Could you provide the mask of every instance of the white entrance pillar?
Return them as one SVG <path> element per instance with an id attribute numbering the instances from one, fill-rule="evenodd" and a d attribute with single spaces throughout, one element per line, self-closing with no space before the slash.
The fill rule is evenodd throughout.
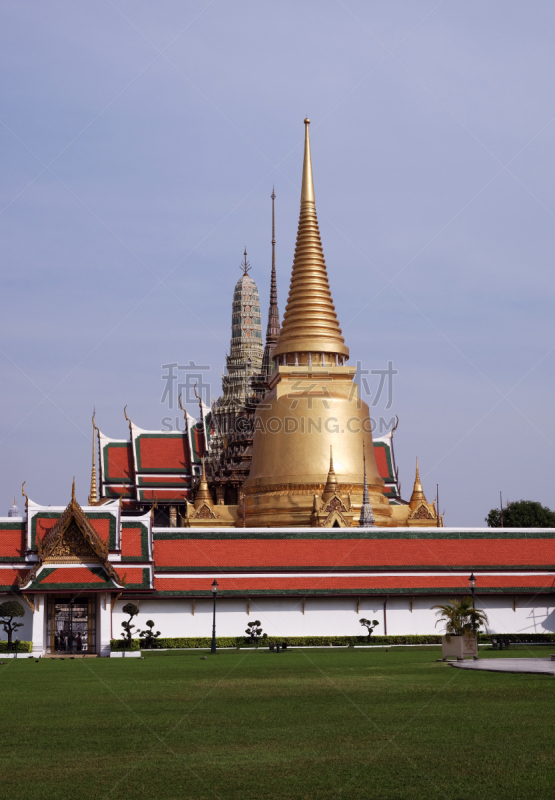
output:
<path id="1" fill-rule="evenodd" d="M 102 657 L 110 656 L 111 622 L 111 596 L 108 592 L 100 595 L 98 599 L 97 618 L 97 653 Z"/>
<path id="2" fill-rule="evenodd" d="M 46 649 L 46 631 L 45 594 L 34 594 L 33 600 L 35 608 L 32 617 L 32 652 L 41 655 L 45 653 Z"/>

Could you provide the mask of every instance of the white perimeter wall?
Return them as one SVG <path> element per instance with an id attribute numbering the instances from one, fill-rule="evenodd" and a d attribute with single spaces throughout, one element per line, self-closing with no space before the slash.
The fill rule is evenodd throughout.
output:
<path id="1" fill-rule="evenodd" d="M 361 598 L 357 615 L 357 597 L 305 598 L 303 615 L 303 598 L 264 598 L 250 599 L 250 614 L 247 613 L 248 600 L 241 598 L 219 598 L 217 603 L 216 636 L 242 636 L 248 623 L 258 619 L 265 633 L 272 636 L 352 636 L 364 634 L 366 630 L 360 623 L 360 617 L 379 620 L 375 633 L 381 635 L 385 634 L 383 598 Z M 195 599 L 195 611 L 191 599 L 144 599 L 139 601 L 139 615 L 132 620 L 139 630 L 146 630 L 146 621 L 152 619 L 163 637 L 205 637 L 212 635 L 212 601 L 208 599 Z M 517 609 L 513 610 L 514 597 L 478 598 L 476 605 L 488 614 L 490 631 L 494 633 L 542 633 L 555 631 L 555 601 L 549 605 L 538 604 L 538 597 L 532 601 L 522 597 L 517 600 Z M 431 607 L 436 604 L 447 602 L 449 598 L 419 596 L 414 598 L 412 613 L 410 597 L 390 597 L 387 602 L 387 635 L 397 635 L 442 633 L 441 625 L 435 627 L 436 617 Z M 121 610 L 127 601 L 121 599 L 115 606 L 112 624 L 113 638 L 121 638 L 122 631 L 121 622 L 129 618 Z"/>

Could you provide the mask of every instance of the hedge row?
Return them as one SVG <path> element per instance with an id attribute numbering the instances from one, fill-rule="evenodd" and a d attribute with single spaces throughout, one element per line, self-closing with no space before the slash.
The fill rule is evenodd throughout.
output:
<path id="1" fill-rule="evenodd" d="M 274 637 L 260 638 L 258 645 L 263 646 L 273 643 L 285 641 L 292 646 L 343 646 L 369 644 L 378 645 L 387 644 L 391 645 L 396 644 L 441 644 L 442 634 L 432 634 L 430 635 L 410 635 L 372 636 L 370 640 L 365 636 L 322 636 Z M 161 649 L 196 648 L 209 648 L 211 644 L 211 637 L 184 637 L 180 638 L 158 638 L 157 647 Z M 513 643 L 526 642 L 548 642 L 555 641 L 555 633 L 536 633 L 534 634 L 481 634 L 479 640 L 484 643 L 491 642 L 492 638 L 508 640 Z M 217 637 L 216 642 L 218 648 L 256 646 L 243 636 L 238 637 Z M 122 640 L 111 640 L 111 650 L 122 650 L 126 649 Z M 143 640 L 133 639 L 131 650 L 140 650 L 143 646 Z"/>
<path id="2" fill-rule="evenodd" d="M 17 653 L 28 653 L 32 652 L 32 641 L 20 641 L 17 648 Z M 10 652 L 8 649 L 8 642 L 3 640 L 0 643 L 0 653 L 11 652 L 15 649 L 15 646 L 12 642 L 12 649 Z"/>
<path id="3" fill-rule="evenodd" d="M 112 640 L 110 641 L 111 651 L 126 650 L 136 651 L 140 649 L 141 639 L 133 639 L 130 648 L 127 647 L 123 640 Z"/>
<path id="4" fill-rule="evenodd" d="M 258 645 L 263 646 L 273 643 L 285 641 L 292 646 L 342 646 L 371 644 L 375 645 L 388 644 L 441 644 L 442 634 L 432 634 L 430 635 L 412 635 L 372 636 L 370 640 L 365 636 L 326 636 L 272 637 L 260 638 Z M 211 637 L 184 637 L 180 638 L 158 638 L 157 647 L 163 649 L 192 648 L 209 648 L 211 644 Z M 492 638 L 500 638 L 507 639 L 514 643 L 523 642 L 546 642 L 555 641 L 555 634 L 544 633 L 542 634 L 482 634 L 479 638 L 482 643 L 491 642 Z M 216 642 L 218 648 L 256 646 L 243 636 L 238 637 L 217 637 Z M 111 650 L 120 650 L 125 649 L 122 640 L 111 640 Z M 143 647 L 143 640 L 134 639 L 131 650 L 138 650 Z"/>

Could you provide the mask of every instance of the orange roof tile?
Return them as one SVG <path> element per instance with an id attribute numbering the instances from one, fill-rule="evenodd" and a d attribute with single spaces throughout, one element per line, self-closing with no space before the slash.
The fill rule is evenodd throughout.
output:
<path id="1" fill-rule="evenodd" d="M 358 539 L 354 538 L 340 539 L 294 538 L 281 539 L 259 538 L 237 539 L 195 538 L 161 540 L 154 538 L 154 558 L 156 566 L 195 569 L 212 569 L 216 567 L 228 569 L 327 568 L 396 568 L 431 567 L 440 569 L 495 566 L 503 567 L 534 566 L 550 567 L 555 564 L 555 539 L 468 539 Z"/>

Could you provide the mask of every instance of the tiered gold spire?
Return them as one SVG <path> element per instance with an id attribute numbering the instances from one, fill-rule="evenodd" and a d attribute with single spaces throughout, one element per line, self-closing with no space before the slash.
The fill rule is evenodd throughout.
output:
<path id="1" fill-rule="evenodd" d="M 326 485 L 322 497 L 323 502 L 326 503 L 337 493 L 337 477 L 334 468 L 332 447 L 330 444 L 330 465 Z"/>
<path id="2" fill-rule="evenodd" d="M 202 473 L 200 483 L 195 497 L 194 504 L 195 509 L 199 509 L 204 504 L 208 505 L 211 509 L 213 507 L 213 503 L 206 477 L 205 460 L 204 455 L 202 458 Z"/>
<path id="3" fill-rule="evenodd" d="M 273 354 L 274 358 L 286 356 L 286 363 L 312 363 L 315 357 L 324 354 L 328 355 L 328 363 L 333 363 L 335 357 L 348 358 L 349 352 L 341 332 L 331 295 L 316 213 L 310 148 L 309 129 L 310 120 L 305 118 L 305 146 L 299 224 L 289 294 L 279 339 Z"/>
<path id="4" fill-rule="evenodd" d="M 427 501 L 423 491 L 423 489 L 420 478 L 419 471 L 418 458 L 416 458 L 416 470 L 415 481 L 413 490 L 411 498 L 409 504 L 411 508 L 415 508 L 422 503 L 427 503 Z"/>
<path id="5" fill-rule="evenodd" d="M 247 527 L 285 526 L 300 527 L 314 523 L 314 494 L 329 503 L 336 494 L 343 505 L 343 498 L 349 498 L 349 507 L 358 506 L 363 498 L 364 480 L 361 447 L 365 442 L 368 498 L 378 525 L 390 524 L 392 513 L 375 460 L 369 407 L 360 397 L 354 380 L 356 369 L 345 364 L 349 351 L 342 336 L 331 295 L 316 215 L 309 134 L 309 119 L 305 123 L 305 145 L 299 225 L 287 306 L 274 356 L 275 367 L 269 379 L 269 391 L 256 410 L 251 468 L 244 485 Z M 331 444 L 334 448 L 335 462 L 338 468 L 336 476 L 333 457 L 328 460 Z"/>

